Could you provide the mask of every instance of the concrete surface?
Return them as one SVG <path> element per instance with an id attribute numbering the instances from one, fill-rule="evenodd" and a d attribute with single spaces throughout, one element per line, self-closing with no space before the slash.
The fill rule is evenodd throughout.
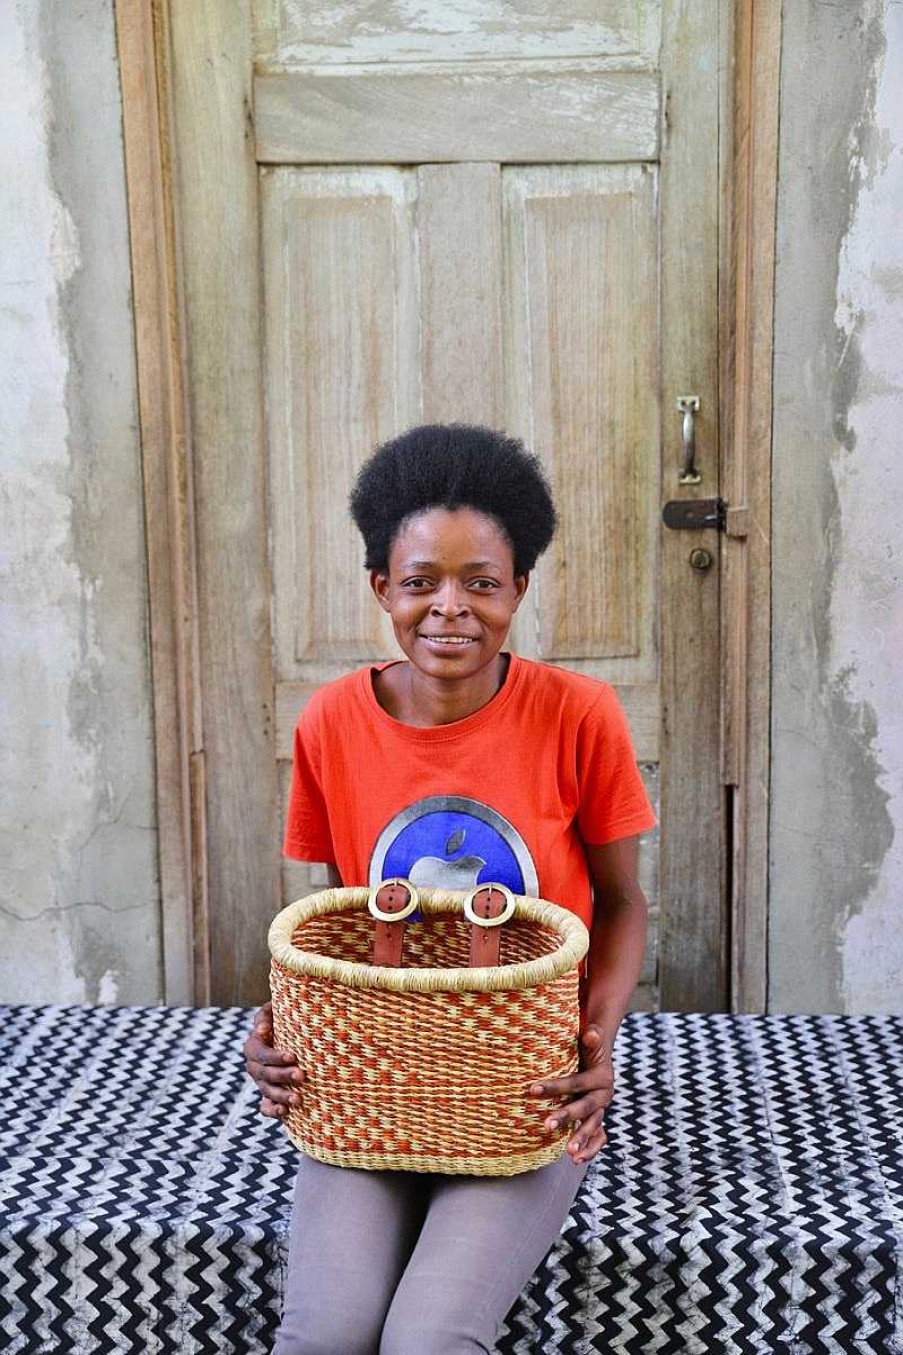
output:
<path id="1" fill-rule="evenodd" d="M 0 1001 L 154 1002 L 160 999 L 160 952 L 145 561 L 119 89 L 112 0 L 84 0 L 76 6 L 47 0 L 13 0 L 0 8 L 0 155 L 2 162 L 0 302 L 0 691 L 3 703 L 0 802 Z"/>
<path id="2" fill-rule="evenodd" d="M 903 1012 L 903 930 L 899 926 L 903 873 L 900 830 L 903 819 L 903 711 L 897 671 L 903 654 L 901 439 L 903 387 L 903 6 L 882 0 L 836 5 L 794 0 L 784 5 L 775 334 L 773 597 L 773 746 L 769 1006 L 778 1011 Z"/>
<path id="3" fill-rule="evenodd" d="M 144 545 L 118 79 L 112 0 L 10 0 L 0 11 L 0 150 L 3 192 L 0 204 L 0 701 L 0 1001 L 156 1002 L 162 994 Z M 776 1011 L 903 1011 L 903 930 L 899 925 L 903 872 L 903 704 L 894 679 L 903 654 L 901 430 L 903 413 L 903 5 L 889 0 L 786 0 L 784 14 L 775 345 L 773 743 L 769 1004 Z"/>

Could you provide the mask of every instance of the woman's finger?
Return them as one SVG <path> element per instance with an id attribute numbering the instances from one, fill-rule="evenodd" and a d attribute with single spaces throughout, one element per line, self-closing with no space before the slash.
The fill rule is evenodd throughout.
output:
<path id="1" fill-rule="evenodd" d="M 252 1019 L 252 1035 L 255 1035 L 272 1044 L 273 1033 L 272 1003 L 267 1003 L 256 1012 Z"/>
<path id="2" fill-rule="evenodd" d="M 262 1097 L 274 1103 L 288 1107 L 300 1105 L 302 1101 L 301 1093 L 297 1088 L 297 1084 L 282 1085 L 263 1078 L 254 1078 Z"/>
<path id="3" fill-rule="evenodd" d="M 290 1108 L 302 1104 L 298 1089 L 303 1082 L 304 1076 L 293 1054 L 273 1048 L 272 1013 L 271 1003 L 266 1003 L 255 1015 L 251 1031 L 243 1046 L 247 1073 L 257 1086 L 261 1094 L 260 1110 L 263 1115 L 274 1118 L 284 1118 Z"/>
<path id="4" fill-rule="evenodd" d="M 253 1081 L 260 1085 L 269 1087 L 273 1086 L 289 1088 L 296 1086 L 300 1087 L 304 1080 L 303 1071 L 296 1067 L 281 1067 L 275 1068 L 269 1065 L 261 1064 L 251 1061 L 248 1066 L 248 1072 Z"/>
<path id="5" fill-rule="evenodd" d="M 567 1077 L 551 1077 L 543 1083 L 534 1083 L 530 1090 L 530 1096 L 578 1096 L 583 1092 L 587 1092 L 596 1087 L 601 1087 L 602 1081 L 599 1077 L 599 1069 L 595 1068 L 583 1073 L 572 1073 Z"/>
<path id="6" fill-rule="evenodd" d="M 530 1089 L 530 1094 L 539 1097 L 570 1097 L 604 1087 L 613 1086 L 614 1077 L 612 1066 L 600 1065 L 593 1068 L 561 1078 L 548 1079 L 534 1084 Z"/>
<path id="7" fill-rule="evenodd" d="M 274 1049 L 274 1037 L 272 1017 L 272 1003 L 267 1003 L 254 1014 L 252 1026 L 243 1046 L 246 1059 L 261 1062 L 295 1062 L 294 1055 Z"/>
<path id="8" fill-rule="evenodd" d="M 602 1107 L 595 1111 L 589 1113 L 586 1118 L 577 1123 L 572 1136 L 568 1144 L 568 1149 L 579 1149 L 585 1145 L 588 1140 L 600 1133 L 604 1133 L 604 1117 L 606 1108 Z"/>
<path id="9" fill-rule="evenodd" d="M 244 1047 L 245 1060 L 249 1063 L 257 1063 L 269 1066 L 290 1066 L 296 1064 L 295 1056 L 289 1052 L 274 1049 L 271 1043 L 265 1042 L 256 1038 L 252 1034 L 246 1041 Z"/>
<path id="10" fill-rule="evenodd" d="M 603 1091 L 597 1091 L 589 1095 L 571 1101 L 552 1112 L 545 1121 L 546 1126 L 552 1130 L 560 1128 L 569 1122 L 585 1121 L 600 1111 L 603 1113 L 612 1099 L 611 1095 Z"/>
<path id="11" fill-rule="evenodd" d="M 296 1067 L 278 1067 L 250 1062 L 247 1070 L 250 1077 L 257 1085 L 263 1096 L 274 1102 L 286 1105 L 297 1105 L 301 1103 L 300 1090 L 304 1081 L 304 1071 Z"/>
<path id="12" fill-rule="evenodd" d="M 596 1116 L 583 1123 L 567 1145 L 567 1150 L 576 1164 L 582 1164 L 590 1160 L 607 1144 L 607 1136 L 600 1113 Z"/>

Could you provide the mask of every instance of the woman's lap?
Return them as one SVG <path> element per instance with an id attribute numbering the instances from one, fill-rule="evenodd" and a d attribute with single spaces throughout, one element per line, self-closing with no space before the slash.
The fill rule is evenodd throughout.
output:
<path id="1" fill-rule="evenodd" d="M 347 1355 L 459 1355 L 490 1350 L 502 1319 L 558 1234 L 584 1174 L 566 1156 L 550 1166 L 513 1177 L 440 1177 L 409 1173 L 350 1171 L 302 1159 L 296 1185 L 283 1320 L 273 1355 L 312 1355 L 316 1352 Z"/>
<path id="2" fill-rule="evenodd" d="M 386 1312 L 418 1234 L 425 1207 L 417 1201 L 416 1180 L 405 1174 L 354 1171 L 331 1167 L 302 1156 L 295 1186 L 282 1319 L 273 1355 L 300 1355 L 315 1352 L 370 1355 L 377 1350 Z"/>

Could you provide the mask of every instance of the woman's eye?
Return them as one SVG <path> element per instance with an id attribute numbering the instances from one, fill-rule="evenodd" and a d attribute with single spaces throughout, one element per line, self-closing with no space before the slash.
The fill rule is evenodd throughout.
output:
<path id="1" fill-rule="evenodd" d="M 425 591 L 430 585 L 430 580 L 423 578 L 415 578 L 404 581 L 404 587 L 410 590 L 417 591 Z"/>
<path id="2" fill-rule="evenodd" d="M 489 591 L 493 589 L 497 586 L 496 581 L 488 578 L 475 579 L 471 586 L 480 591 Z"/>

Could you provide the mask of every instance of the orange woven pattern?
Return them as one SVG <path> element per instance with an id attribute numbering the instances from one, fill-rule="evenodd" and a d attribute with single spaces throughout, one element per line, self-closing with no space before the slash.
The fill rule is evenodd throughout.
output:
<path id="1" fill-rule="evenodd" d="M 294 1053 L 305 1073 L 301 1106 L 290 1111 L 284 1122 L 295 1145 L 316 1159 L 342 1166 L 496 1175 L 511 1174 L 553 1162 L 563 1151 L 569 1134 L 543 1126 L 553 1103 L 526 1095 L 532 1083 L 577 1069 L 578 961 L 589 941 L 584 927 L 566 911 L 536 900 L 517 900 L 521 913 L 502 928 L 500 965 L 493 969 L 467 969 L 471 928 L 459 913 L 462 896 L 422 890 L 423 921 L 406 926 L 403 969 L 376 969 L 370 964 L 374 925 L 366 910 L 366 890 L 332 890 L 288 906 L 271 927 L 271 983 L 276 1046 Z"/>
<path id="2" fill-rule="evenodd" d="M 305 1072 L 302 1107 L 290 1111 L 285 1123 L 294 1143 L 311 1156 L 337 1165 L 482 1174 L 508 1174 L 552 1162 L 562 1153 L 568 1133 L 550 1133 L 542 1123 L 552 1103 L 526 1097 L 530 1084 L 543 1077 L 563 1075 L 576 1069 L 577 971 L 548 985 L 512 992 L 396 993 L 346 987 L 321 978 L 291 974 L 273 962 L 271 980 L 277 1046 L 294 1052 Z"/>
<path id="3" fill-rule="evenodd" d="M 351 962 L 369 964 L 373 945 L 373 920 L 367 912 L 358 909 L 306 920 L 292 931 L 292 944 L 301 950 L 328 955 Z M 409 924 L 405 934 L 403 964 L 405 968 L 447 968 L 469 965 L 470 928 L 462 917 L 453 915 L 431 915 L 422 922 Z M 499 963 L 506 966 L 521 963 L 541 955 L 554 953 L 561 940 L 552 929 L 513 919 L 502 928 Z"/>

